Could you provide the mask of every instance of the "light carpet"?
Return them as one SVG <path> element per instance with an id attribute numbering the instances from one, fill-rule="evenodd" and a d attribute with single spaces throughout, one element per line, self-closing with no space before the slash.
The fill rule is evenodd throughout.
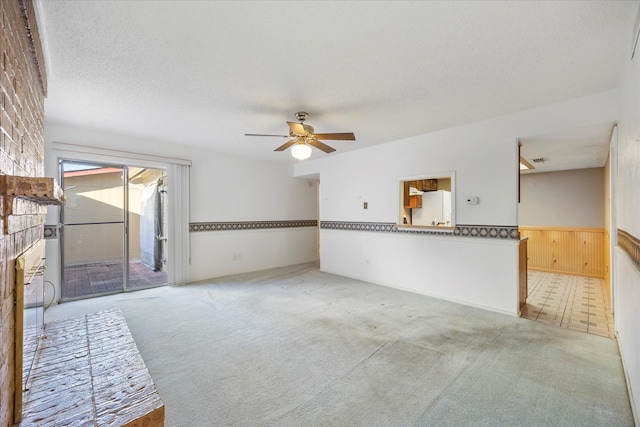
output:
<path id="1" fill-rule="evenodd" d="M 536 322 L 320 272 L 313 263 L 227 277 L 180 287 L 166 287 L 61 304 L 46 311 L 47 322 L 116 307 L 121 309 L 166 407 L 166 426 L 420 426 L 633 426 L 633 420 L 616 340 L 543 325 Z"/>

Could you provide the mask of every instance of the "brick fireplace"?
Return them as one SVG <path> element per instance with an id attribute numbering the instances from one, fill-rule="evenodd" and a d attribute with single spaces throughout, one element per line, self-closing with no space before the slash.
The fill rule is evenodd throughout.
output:
<path id="1" fill-rule="evenodd" d="M 43 56 L 32 2 L 28 0 L 2 0 L 0 4 L 0 67 L 0 176 L 44 177 L 44 99 L 47 91 Z M 15 357 L 16 350 L 15 341 L 16 336 L 15 283 L 14 277 L 15 259 L 42 238 L 45 208 L 38 202 L 5 194 L 1 197 L 0 271 L 0 426 L 13 425 L 16 386 L 15 381 L 16 362 Z"/>

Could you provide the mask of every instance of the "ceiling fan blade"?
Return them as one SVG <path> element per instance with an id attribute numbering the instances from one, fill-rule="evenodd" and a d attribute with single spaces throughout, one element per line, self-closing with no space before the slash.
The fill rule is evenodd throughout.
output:
<path id="1" fill-rule="evenodd" d="M 325 152 L 326 153 L 330 153 L 336 151 L 335 149 L 315 139 L 308 139 L 307 142 L 308 144 L 313 146 Z"/>
<path id="2" fill-rule="evenodd" d="M 296 139 L 293 139 L 289 141 L 275 149 L 274 151 L 283 151 L 298 142 Z"/>
<path id="3" fill-rule="evenodd" d="M 300 123 L 292 122 L 287 122 L 288 125 L 292 133 L 296 135 L 300 135 L 303 136 L 307 134 L 307 132 L 304 125 Z"/>
<path id="4" fill-rule="evenodd" d="M 266 134 L 256 134 L 246 133 L 245 136 L 254 136 L 273 137 L 281 137 L 286 138 L 290 136 L 288 135 L 284 135 Z"/>
<path id="5" fill-rule="evenodd" d="M 321 134 L 316 134 L 317 139 L 332 140 L 355 140 L 355 136 L 354 133 L 325 133 Z"/>

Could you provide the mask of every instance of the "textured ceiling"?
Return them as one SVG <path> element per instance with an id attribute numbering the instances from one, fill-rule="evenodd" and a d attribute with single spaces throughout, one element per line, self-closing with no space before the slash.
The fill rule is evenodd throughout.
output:
<path id="1" fill-rule="evenodd" d="M 535 169 L 523 173 L 548 172 L 562 170 L 601 167 L 605 165 L 609 152 L 609 143 L 611 139 L 614 123 L 605 123 L 585 127 L 572 129 L 526 138 L 522 138 L 518 141 L 522 144 L 521 156 L 525 158 Z M 543 159 L 537 162 L 533 159 Z"/>
<path id="2" fill-rule="evenodd" d="M 45 104 L 46 120 L 261 158 L 292 161 L 289 154 L 271 151 L 284 140 L 276 138 L 244 137 L 244 133 L 287 134 L 286 120 L 295 121 L 295 111 L 309 111 L 308 122 L 319 132 L 354 131 L 357 142 L 331 141 L 338 153 L 616 88 L 638 7 L 638 2 L 598 1 L 358 2 L 126 1 L 36 0 L 38 21 L 44 42 L 50 90 Z M 326 156 L 315 149 L 312 159 Z"/>

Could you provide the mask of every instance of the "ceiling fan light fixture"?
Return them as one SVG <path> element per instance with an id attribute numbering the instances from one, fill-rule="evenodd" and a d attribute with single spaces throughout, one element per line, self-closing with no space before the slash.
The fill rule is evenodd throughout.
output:
<path id="1" fill-rule="evenodd" d="M 291 153 L 293 157 L 299 160 L 304 160 L 310 157 L 312 152 L 312 148 L 304 143 L 300 143 L 295 145 L 291 148 Z"/>
<path id="2" fill-rule="evenodd" d="M 355 136 L 353 132 L 330 133 L 316 133 L 313 127 L 304 123 L 307 117 L 307 112 L 297 112 L 296 117 L 300 123 L 286 121 L 289 128 L 289 135 L 259 134 L 250 134 L 246 133 L 245 136 L 266 136 L 290 138 L 290 140 L 279 146 L 274 151 L 284 151 L 291 147 L 291 152 L 293 157 L 300 160 L 304 160 L 310 157 L 312 152 L 312 147 L 329 154 L 337 150 L 334 148 L 322 142 L 321 140 L 355 141 Z"/>

